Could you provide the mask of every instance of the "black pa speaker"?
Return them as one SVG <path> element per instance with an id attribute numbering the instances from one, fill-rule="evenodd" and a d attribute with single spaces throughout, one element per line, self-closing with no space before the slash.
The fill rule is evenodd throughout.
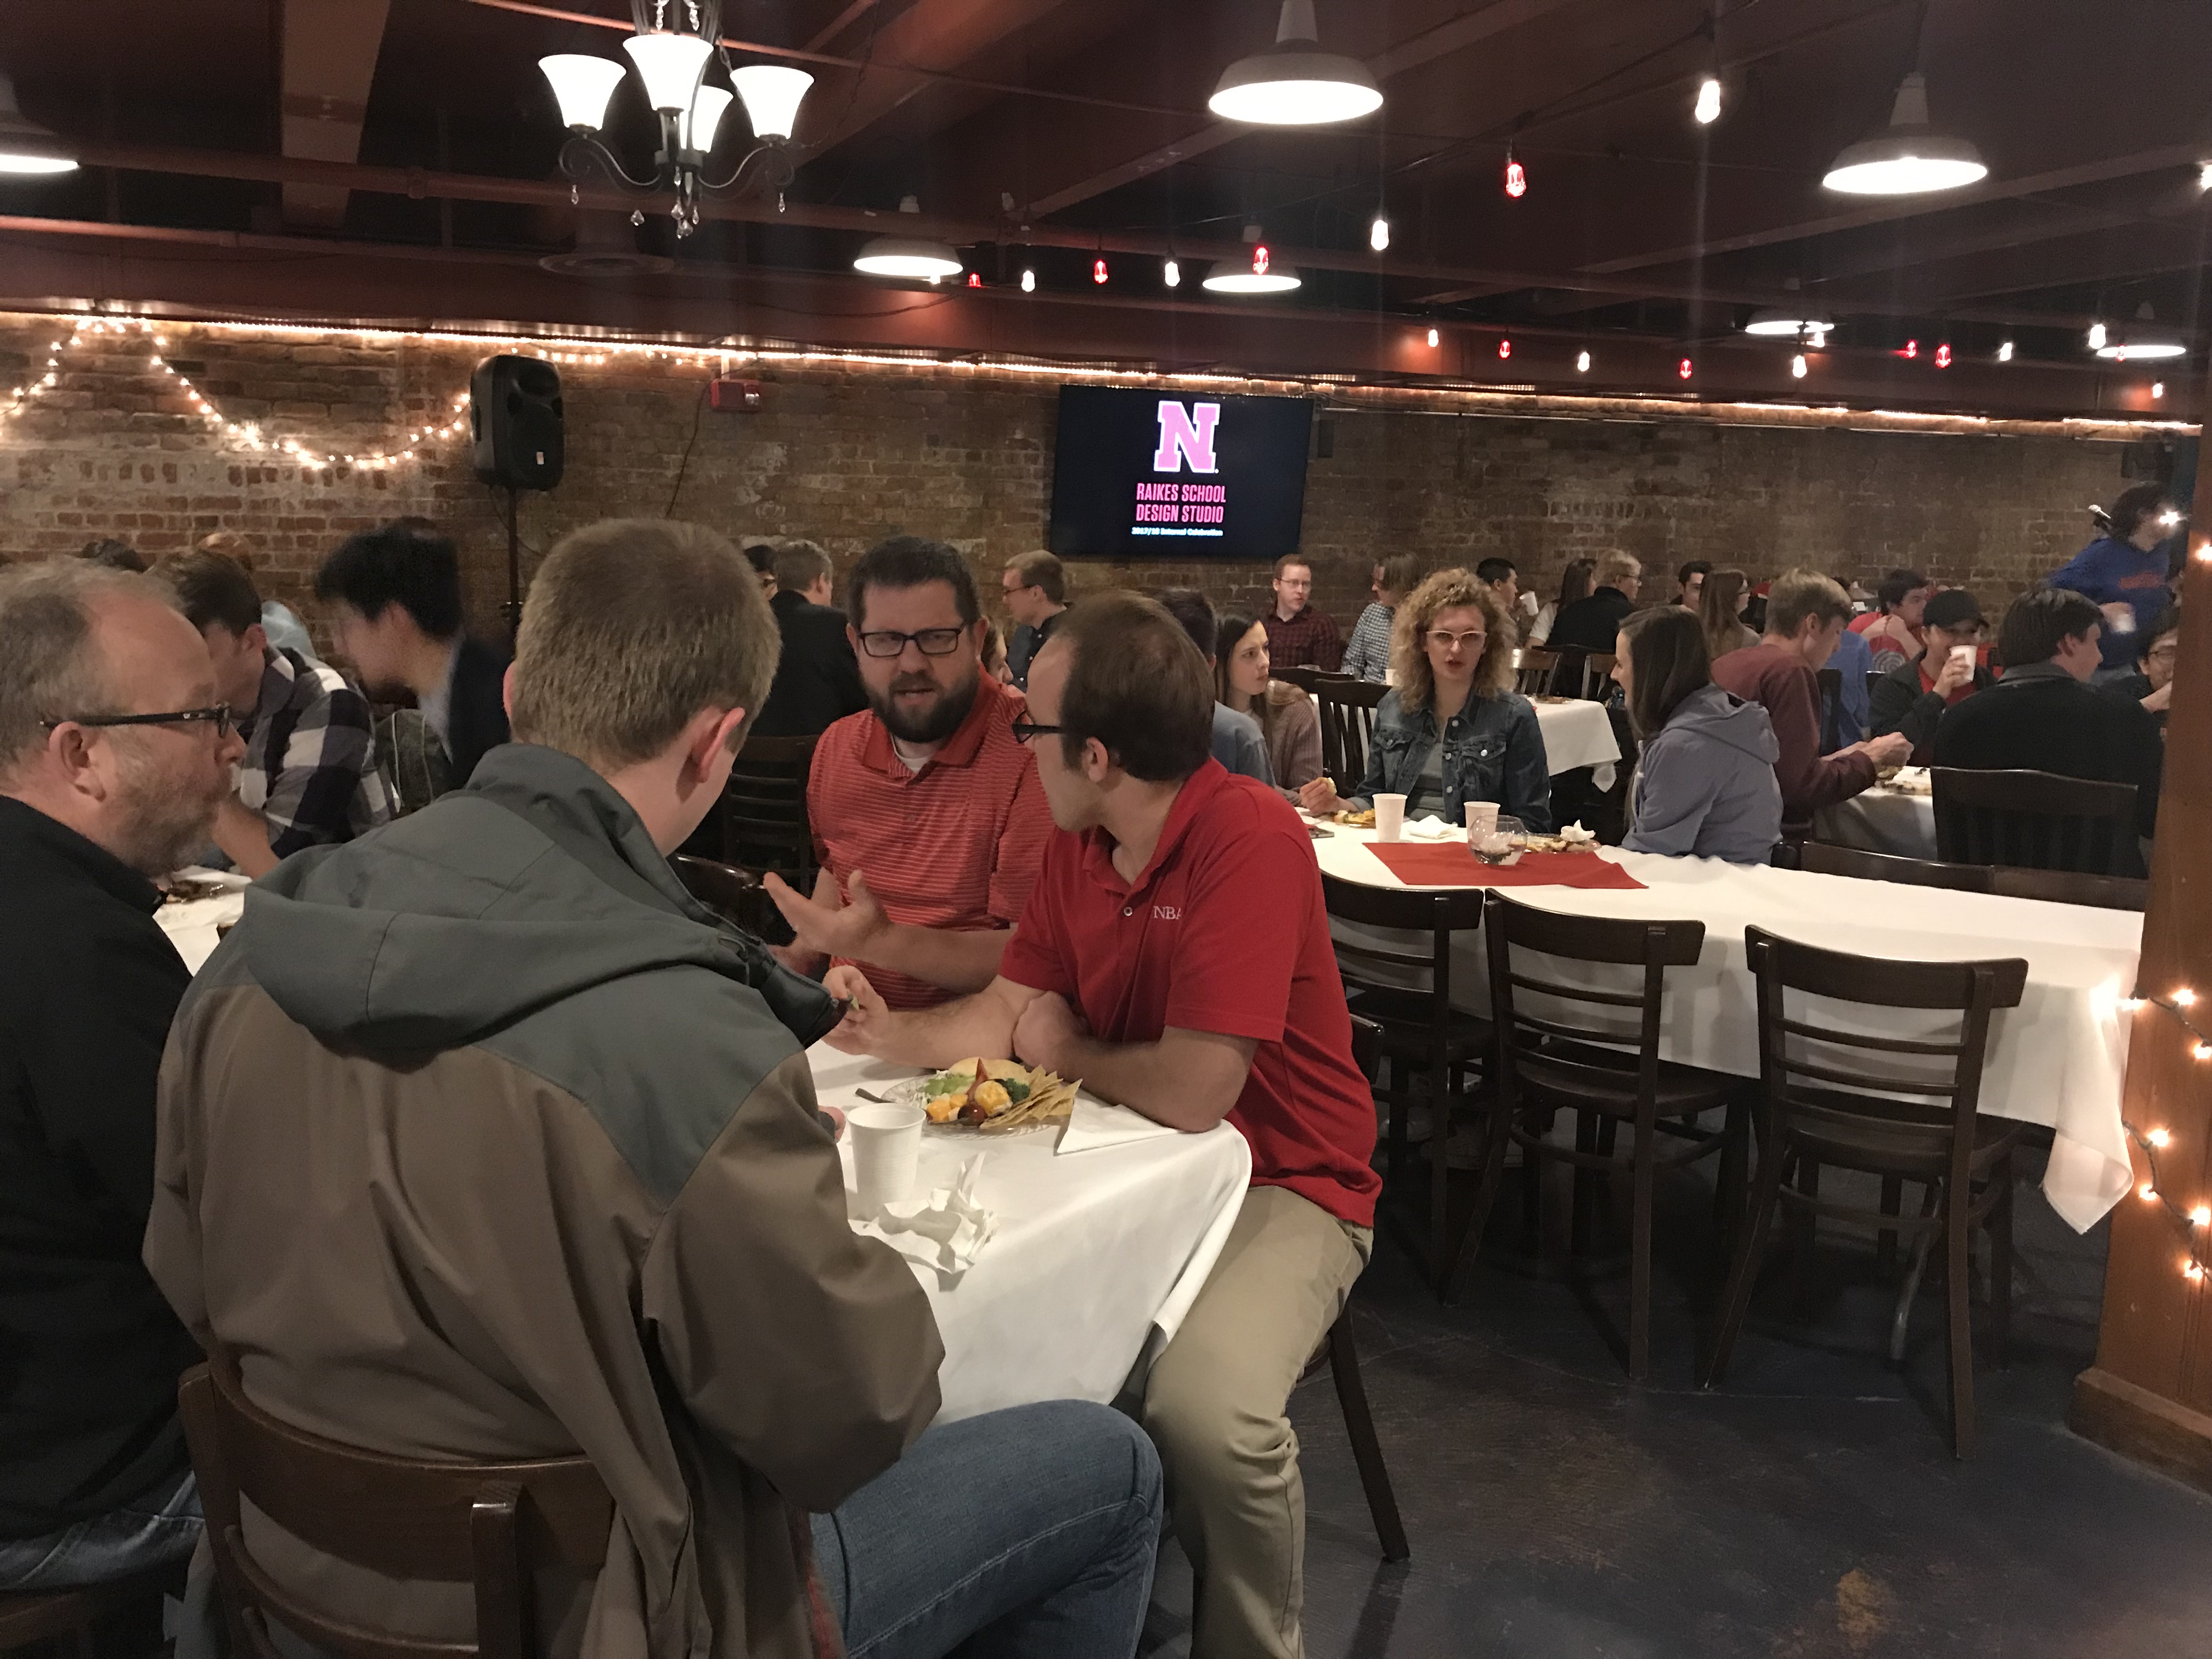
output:
<path id="1" fill-rule="evenodd" d="M 524 489 L 550 490 L 561 482 L 564 469 L 564 425 L 560 378 L 553 365 L 538 357 L 497 354 L 480 362 L 471 380 L 471 423 L 475 475 L 483 483 Z"/>

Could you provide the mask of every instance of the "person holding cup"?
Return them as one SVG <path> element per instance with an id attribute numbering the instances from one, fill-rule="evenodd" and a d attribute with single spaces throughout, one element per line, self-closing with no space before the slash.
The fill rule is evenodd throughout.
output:
<path id="1" fill-rule="evenodd" d="M 1985 624 L 1983 613 L 1972 593 L 1949 588 L 1927 599 L 1922 623 L 1926 642 L 1922 651 L 1883 675 L 1871 690 L 1871 734 L 1877 737 L 1894 732 L 1904 736 L 1913 744 L 1912 765 L 1929 765 L 1936 729 L 1947 708 L 1996 684 L 1994 677 L 1978 663 Z"/>
<path id="2" fill-rule="evenodd" d="M 1532 704 L 1513 690 L 1516 628 L 1497 591 L 1462 568 L 1437 572 L 1421 582 L 1400 606 L 1393 623 L 1392 662 L 1397 683 L 1377 708 L 1365 777 L 1355 797 L 1340 798 L 1327 775 L 1309 781 L 1299 792 L 1299 804 L 1310 814 L 1370 810 L 1384 794 L 1403 794 L 1407 817 L 1433 813 L 1455 824 L 1463 823 L 1468 802 L 1493 802 L 1530 830 L 1549 831 L 1553 826 L 1547 757 Z"/>

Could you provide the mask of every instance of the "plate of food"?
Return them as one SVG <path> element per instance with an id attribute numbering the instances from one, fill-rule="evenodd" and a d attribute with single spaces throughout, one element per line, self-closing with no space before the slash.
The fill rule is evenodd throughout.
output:
<path id="1" fill-rule="evenodd" d="M 1376 813 L 1371 808 L 1365 811 L 1342 810 L 1332 814 L 1330 821 L 1338 824 L 1357 828 L 1373 828 L 1376 824 Z"/>
<path id="2" fill-rule="evenodd" d="M 975 1058 L 897 1086 L 893 1097 L 923 1109 L 927 1127 L 953 1132 L 1000 1133 L 1066 1119 L 1071 1115 L 1078 1085 L 1048 1072 L 1012 1060 Z"/>

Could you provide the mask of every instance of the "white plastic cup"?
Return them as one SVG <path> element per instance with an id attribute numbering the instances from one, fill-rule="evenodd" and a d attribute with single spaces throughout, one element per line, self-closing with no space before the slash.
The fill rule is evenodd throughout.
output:
<path id="1" fill-rule="evenodd" d="M 879 1214 L 886 1206 L 908 1198 L 916 1180 L 925 1112 L 919 1105 L 866 1103 L 850 1108 L 847 1114 L 848 1131 L 852 1140 L 856 1194 L 861 1208 L 870 1215 Z"/>
<path id="2" fill-rule="evenodd" d="M 1376 839 L 1388 843 L 1401 841 L 1407 797 L 1404 793 L 1379 793 L 1373 797 Z"/>
<path id="3" fill-rule="evenodd" d="M 1462 810 L 1470 843 L 1478 845 L 1483 837 L 1496 833 L 1500 808 L 1497 803 L 1481 802 L 1465 802 Z"/>
<path id="4" fill-rule="evenodd" d="M 1953 646 L 1950 649 L 1949 654 L 1951 660 L 1971 670 L 1975 665 L 1978 653 L 1976 647 L 1963 644 Z"/>

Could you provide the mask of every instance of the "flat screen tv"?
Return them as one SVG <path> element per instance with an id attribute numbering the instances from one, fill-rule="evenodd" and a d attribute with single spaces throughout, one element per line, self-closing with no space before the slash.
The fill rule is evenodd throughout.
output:
<path id="1" fill-rule="evenodd" d="M 1060 392 L 1048 545 L 1061 557 L 1274 559 L 1298 550 L 1312 404 L 1309 399 L 1069 386 Z"/>

